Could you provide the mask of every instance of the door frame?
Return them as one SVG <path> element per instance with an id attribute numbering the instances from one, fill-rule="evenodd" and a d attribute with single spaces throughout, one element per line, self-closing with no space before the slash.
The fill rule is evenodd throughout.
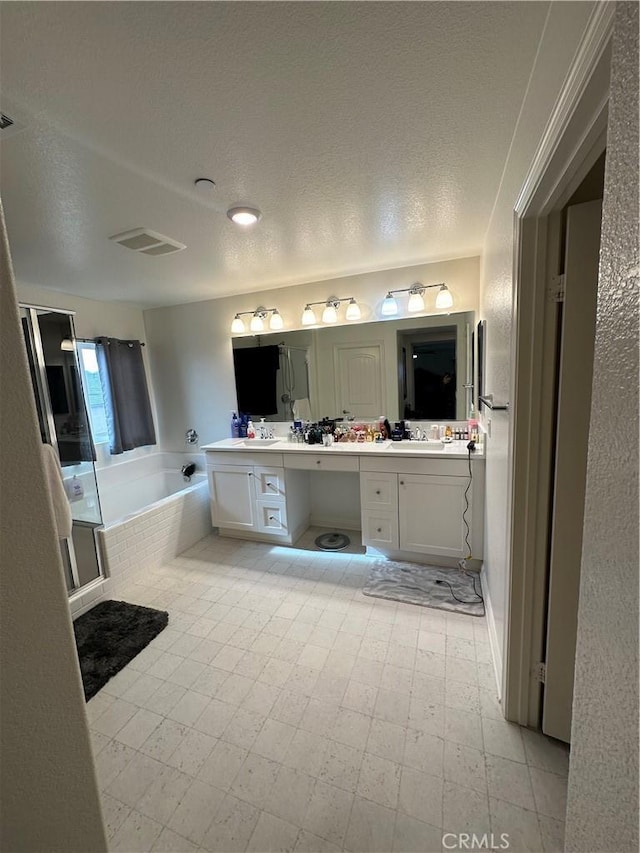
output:
<path id="1" fill-rule="evenodd" d="M 530 727 L 539 727 L 542 692 L 537 668 L 544 648 L 546 621 L 546 562 L 552 498 L 551 489 L 555 408 L 553 404 L 555 347 L 550 346 L 555 339 L 554 307 L 546 294 L 560 253 L 559 213 L 606 147 L 611 49 L 615 4 L 602 2 L 595 6 L 583 39 L 518 198 L 514 209 L 514 270 L 512 360 L 513 416 L 510 423 L 508 561 L 506 598 L 508 602 L 502 691 L 504 715 L 507 719 Z"/>

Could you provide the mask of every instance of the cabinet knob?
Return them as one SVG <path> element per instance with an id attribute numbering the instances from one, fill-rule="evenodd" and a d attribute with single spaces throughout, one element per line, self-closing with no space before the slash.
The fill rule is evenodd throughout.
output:
<path id="1" fill-rule="evenodd" d="M 316 460 L 316 464 L 319 465 L 321 464 L 321 460 Z"/>
<path id="2" fill-rule="evenodd" d="M 269 516 L 269 520 L 273 521 L 277 520 L 276 517 L 272 516 Z"/>
<path id="3" fill-rule="evenodd" d="M 253 474 L 252 472 L 248 472 L 248 476 L 250 477 L 254 475 Z"/>
<path id="4" fill-rule="evenodd" d="M 400 481 L 399 485 L 400 483 L 400 485 L 404 485 L 404 481 Z"/>
<path id="5" fill-rule="evenodd" d="M 375 493 L 376 495 L 380 495 L 381 493 L 381 491 L 380 490 L 376 490 Z"/>
<path id="6" fill-rule="evenodd" d="M 382 532 L 382 529 L 381 528 L 377 528 L 377 532 L 380 533 Z"/>
<path id="7" fill-rule="evenodd" d="M 274 488 L 273 484 L 268 482 L 266 483 L 267 487 L 272 488 Z"/>

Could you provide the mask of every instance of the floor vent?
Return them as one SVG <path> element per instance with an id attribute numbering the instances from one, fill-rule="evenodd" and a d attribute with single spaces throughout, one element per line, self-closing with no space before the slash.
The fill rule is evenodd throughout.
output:
<path id="1" fill-rule="evenodd" d="M 186 248 L 186 245 L 158 233 L 145 228 L 139 228 L 111 236 L 109 239 L 133 251 L 147 255 L 157 256 L 170 254 L 178 252 Z"/>

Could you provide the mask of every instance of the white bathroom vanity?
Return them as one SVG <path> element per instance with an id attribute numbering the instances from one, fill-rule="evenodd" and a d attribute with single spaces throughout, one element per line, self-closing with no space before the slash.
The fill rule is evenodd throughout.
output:
<path id="1" fill-rule="evenodd" d="M 469 455 L 465 441 L 435 447 L 420 442 L 340 443 L 329 447 L 291 443 L 285 440 L 264 441 L 228 439 L 204 446 L 211 501 L 212 522 L 222 535 L 292 545 L 312 523 L 323 524 L 311 515 L 312 500 L 317 472 L 336 474 L 336 502 L 339 489 L 350 491 L 355 497 L 350 515 L 360 523 L 342 525 L 348 527 L 360 526 L 367 553 L 381 553 L 398 559 L 431 560 L 442 565 L 453 565 L 472 554 L 468 565 L 478 567 L 482 561 L 483 543 L 484 457 L 478 449 Z M 333 526 L 341 527 L 335 518 Z"/>

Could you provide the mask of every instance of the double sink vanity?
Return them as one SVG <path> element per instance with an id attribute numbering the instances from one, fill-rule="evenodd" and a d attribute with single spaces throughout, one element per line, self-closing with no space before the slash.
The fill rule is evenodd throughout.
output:
<path id="1" fill-rule="evenodd" d="M 222 535 L 292 545 L 312 523 L 311 499 L 316 472 L 336 473 L 335 491 L 344 487 L 346 476 L 352 485 L 359 483 L 360 521 L 363 543 L 369 553 L 380 553 L 393 558 L 436 562 L 441 565 L 453 565 L 471 553 L 470 568 L 479 566 L 482 558 L 484 479 L 484 458 L 478 449 L 469 456 L 465 442 L 457 441 L 447 444 L 414 441 L 365 443 L 336 443 L 328 447 L 295 443 L 279 439 L 228 439 L 204 446 L 211 501 L 212 522 Z"/>

